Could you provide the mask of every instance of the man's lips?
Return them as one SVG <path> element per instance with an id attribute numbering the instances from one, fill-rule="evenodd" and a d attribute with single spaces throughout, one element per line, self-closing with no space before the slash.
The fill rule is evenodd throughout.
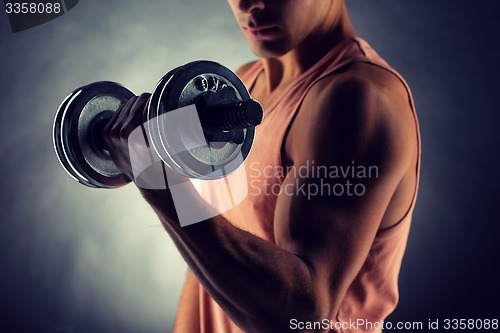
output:
<path id="1" fill-rule="evenodd" d="M 244 30 L 246 30 L 252 35 L 256 37 L 270 37 L 275 35 L 280 32 L 277 26 L 268 26 L 252 27 L 246 26 L 245 25 Z"/>

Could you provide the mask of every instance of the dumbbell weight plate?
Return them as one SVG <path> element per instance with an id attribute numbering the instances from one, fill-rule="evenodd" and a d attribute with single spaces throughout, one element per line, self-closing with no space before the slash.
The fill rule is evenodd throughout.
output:
<path id="1" fill-rule="evenodd" d="M 208 90 L 216 92 L 224 87 L 232 87 L 236 93 L 236 101 L 250 99 L 250 95 L 242 82 L 232 71 L 217 63 L 209 61 L 197 61 L 185 65 L 177 70 L 164 84 L 156 108 L 151 108 L 147 118 L 160 117 L 158 122 L 150 122 L 154 127 L 149 129 L 152 144 L 158 154 L 166 164 L 178 172 L 188 177 L 204 179 L 215 179 L 223 177 L 237 169 L 248 155 L 253 142 L 255 132 L 253 128 L 236 130 L 243 132 L 244 138 L 243 142 L 239 144 L 231 142 L 216 143 L 200 145 L 200 133 L 190 130 L 189 125 L 178 126 L 176 133 L 172 133 L 172 126 L 161 120 L 161 116 L 170 111 L 194 104 L 197 97 Z M 183 153 L 173 152 L 171 147 L 182 147 Z"/>
<path id="2" fill-rule="evenodd" d="M 89 137 L 89 130 L 96 116 L 106 111 L 110 114 L 117 111 L 122 104 L 134 96 L 133 92 L 114 82 L 103 81 L 94 83 L 80 88 L 71 93 L 63 102 L 57 112 L 54 124 L 54 146 L 59 160 L 66 171 L 75 179 L 86 186 L 98 188 L 112 188 L 121 187 L 131 181 L 118 169 L 109 156 L 100 152 L 92 146 Z"/>
<path id="3" fill-rule="evenodd" d="M 78 181 L 78 176 L 69 165 L 69 163 L 65 156 L 63 151 L 61 134 L 62 122 L 62 118 L 65 110 L 70 100 L 77 94 L 81 92 L 81 88 L 78 88 L 69 94 L 63 101 L 59 107 L 54 121 L 53 128 L 53 142 L 55 149 L 56 154 L 59 161 L 65 170 L 74 180 Z"/>
<path id="4" fill-rule="evenodd" d="M 148 115 L 148 119 L 151 119 L 157 116 L 157 109 L 160 98 L 161 93 L 163 89 L 165 86 L 176 72 L 184 66 L 180 66 L 173 69 L 166 74 L 160 79 L 152 92 L 152 94 L 149 102 Z"/>
<path id="5" fill-rule="evenodd" d="M 158 111 L 157 111 L 159 104 L 161 94 L 166 84 L 169 82 L 173 75 L 175 73 L 184 66 L 180 66 L 173 69 L 166 74 L 160 79 L 155 87 L 152 92 L 148 107 L 148 112 L 146 117 L 147 125 L 148 127 L 152 127 L 156 124 L 157 120 Z M 161 140 L 158 131 L 149 131 L 148 139 L 151 143 L 156 142 L 161 142 Z"/>

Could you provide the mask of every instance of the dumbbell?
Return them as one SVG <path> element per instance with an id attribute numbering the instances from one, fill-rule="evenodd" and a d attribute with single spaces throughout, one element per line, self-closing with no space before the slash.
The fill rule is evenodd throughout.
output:
<path id="1" fill-rule="evenodd" d="M 224 177 L 238 168 L 249 154 L 255 135 L 255 127 L 261 123 L 263 116 L 263 110 L 259 103 L 251 98 L 245 86 L 235 73 L 220 64 L 209 61 L 196 61 L 173 69 L 161 78 L 154 89 L 150 99 L 144 126 L 148 142 L 162 161 L 170 168 L 186 177 L 204 179 L 215 179 Z M 84 185 L 94 188 L 117 188 L 128 184 L 131 180 L 119 170 L 112 160 L 103 139 L 102 131 L 115 112 L 127 101 L 136 94 L 116 82 L 100 81 L 76 89 L 63 100 L 56 114 L 53 129 L 53 141 L 56 154 L 65 171 L 75 180 Z M 199 142 L 199 131 L 192 131 L 189 123 L 179 126 L 167 126 L 169 112 L 182 110 L 189 105 L 195 105 L 203 133 L 205 145 L 193 145 L 193 142 Z M 180 145 L 183 153 L 178 152 Z"/>

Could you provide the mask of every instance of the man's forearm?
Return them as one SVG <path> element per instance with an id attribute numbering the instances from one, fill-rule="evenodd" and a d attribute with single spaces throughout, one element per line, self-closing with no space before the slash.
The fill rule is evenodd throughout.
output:
<path id="1" fill-rule="evenodd" d="M 203 286 L 233 320 L 247 332 L 286 331 L 290 318 L 312 319 L 317 315 L 313 278 L 309 269 L 305 262 L 295 255 L 251 234 L 233 226 L 226 220 L 220 216 L 206 221 L 182 228 L 177 224 L 169 222 L 159 213 L 159 217 L 186 261 Z"/>
<path id="2" fill-rule="evenodd" d="M 199 296 L 199 292 L 198 283 L 196 278 L 190 270 L 186 277 L 186 279 L 178 305 L 175 324 L 174 327 L 174 333 L 186 333 L 199 332 L 200 330 Z"/>

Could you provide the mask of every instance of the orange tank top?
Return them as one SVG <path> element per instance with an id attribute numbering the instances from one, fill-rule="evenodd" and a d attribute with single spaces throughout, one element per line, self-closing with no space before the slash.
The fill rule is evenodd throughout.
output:
<path id="1" fill-rule="evenodd" d="M 406 88 L 418 131 L 418 125 L 413 100 L 408 85 L 401 76 L 393 69 L 360 37 L 344 41 L 331 50 L 318 62 L 294 81 L 286 92 L 265 110 L 265 116 L 261 125 L 257 128 L 254 145 L 245 163 L 248 179 L 249 195 L 233 209 L 223 214 L 232 224 L 274 244 L 273 219 L 277 196 L 276 189 L 283 183 L 284 177 L 269 177 L 265 170 L 276 170 L 282 167 L 281 151 L 285 133 L 309 89 L 318 81 L 348 65 L 361 62 L 369 63 L 391 72 L 401 80 Z M 383 321 L 395 308 L 398 301 L 398 278 L 402 260 L 405 250 L 418 187 L 417 185 L 411 207 L 401 221 L 391 228 L 378 232 L 364 264 L 345 294 L 336 318 L 326 318 L 342 324 L 346 329 L 334 329 L 330 332 L 363 332 L 366 330 L 353 330 L 344 325 L 359 319 L 375 323 Z M 205 290 L 199 284 L 199 297 L 200 333 L 239 333 L 244 331 L 237 327 Z M 262 62 L 256 62 L 242 78 L 248 89 L 251 90 L 257 78 L 263 71 Z M 419 157 L 416 170 L 418 178 L 420 161 L 420 138 L 418 138 L 418 151 Z M 382 332 L 374 329 L 365 331 Z"/>

